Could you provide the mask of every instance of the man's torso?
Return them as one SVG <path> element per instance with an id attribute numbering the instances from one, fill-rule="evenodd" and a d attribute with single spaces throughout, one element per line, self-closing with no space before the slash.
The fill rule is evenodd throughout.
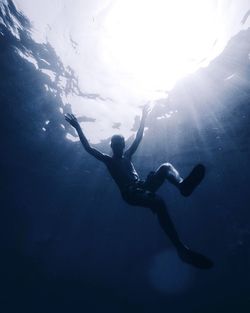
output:
<path id="1" fill-rule="evenodd" d="M 125 190 L 129 185 L 139 180 L 139 176 L 135 169 L 131 160 L 129 157 L 124 156 L 120 158 L 114 158 L 110 156 L 106 158 L 105 163 L 107 167 L 109 172 L 121 191 Z"/>

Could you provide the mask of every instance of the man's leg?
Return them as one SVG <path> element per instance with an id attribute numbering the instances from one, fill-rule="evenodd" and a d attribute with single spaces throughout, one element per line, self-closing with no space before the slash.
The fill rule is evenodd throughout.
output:
<path id="1" fill-rule="evenodd" d="M 213 262 L 206 257 L 187 248 L 181 241 L 174 225 L 168 212 L 167 207 L 163 199 L 158 195 L 154 194 L 151 192 L 140 190 L 142 191 L 138 191 L 132 192 L 126 200 L 129 204 L 138 206 L 147 207 L 151 209 L 156 215 L 158 219 L 160 225 L 164 232 L 169 238 L 177 250 L 179 256 L 184 262 L 192 265 L 196 267 L 204 269 L 208 269 L 213 266 Z"/>
<path id="2" fill-rule="evenodd" d="M 150 190 L 155 191 L 162 185 L 165 180 L 167 180 L 178 188 L 183 196 L 189 196 L 200 183 L 204 177 L 205 173 L 205 167 L 200 164 L 196 165 L 188 176 L 184 180 L 179 173 L 173 165 L 169 163 L 164 163 L 155 171 L 153 175 L 150 175 L 146 181 L 146 187 Z"/>
<path id="3" fill-rule="evenodd" d="M 157 195 L 153 195 L 153 200 L 148 200 L 151 208 L 156 215 L 159 223 L 164 232 L 169 238 L 177 250 L 183 247 L 185 247 L 184 246 L 180 239 L 174 224 L 170 216 L 166 205 L 164 201 L 161 197 Z"/>
<path id="4" fill-rule="evenodd" d="M 169 238 L 175 247 L 179 249 L 184 246 L 180 239 L 176 229 L 174 225 L 168 212 L 167 207 L 164 201 L 160 196 L 153 193 L 149 191 L 140 189 L 130 193 L 129 198 L 125 198 L 126 202 L 132 205 L 146 207 L 151 209 L 156 215 L 160 225 L 164 232 Z"/>

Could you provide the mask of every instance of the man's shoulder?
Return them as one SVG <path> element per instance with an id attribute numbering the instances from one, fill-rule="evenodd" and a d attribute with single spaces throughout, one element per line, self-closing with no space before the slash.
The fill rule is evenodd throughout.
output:
<path id="1" fill-rule="evenodd" d="M 112 160 L 112 157 L 110 155 L 106 154 L 103 153 L 103 160 L 104 162 L 108 162 Z"/>

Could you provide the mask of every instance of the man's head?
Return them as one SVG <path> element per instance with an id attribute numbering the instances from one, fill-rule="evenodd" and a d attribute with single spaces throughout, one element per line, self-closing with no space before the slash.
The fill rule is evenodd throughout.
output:
<path id="1" fill-rule="evenodd" d="M 123 153 L 125 146 L 125 138 L 121 135 L 114 135 L 111 137 L 111 141 L 110 145 L 113 151 L 113 154 L 116 156 L 120 157 L 124 154 Z"/>

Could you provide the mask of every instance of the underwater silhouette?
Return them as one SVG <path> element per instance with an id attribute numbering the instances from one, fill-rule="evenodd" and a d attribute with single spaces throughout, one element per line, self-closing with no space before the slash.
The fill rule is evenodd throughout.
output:
<path id="1" fill-rule="evenodd" d="M 130 147 L 125 152 L 125 138 L 121 135 L 114 135 L 111 139 L 111 147 L 113 152 L 112 156 L 107 155 L 92 147 L 83 133 L 76 117 L 72 114 L 66 114 L 65 118 L 76 130 L 79 136 L 81 142 L 85 150 L 94 157 L 105 164 L 110 174 L 119 188 L 123 199 L 129 204 L 135 206 L 140 206 L 150 208 L 156 215 L 160 225 L 165 233 L 170 239 L 177 250 L 179 257 L 185 262 L 199 268 L 206 269 L 210 268 L 214 265 L 211 260 L 204 256 L 191 250 L 183 244 L 179 237 L 175 227 L 170 217 L 165 203 L 161 196 L 155 193 L 166 179 L 172 184 L 177 187 L 182 195 L 186 197 L 190 196 L 194 190 L 200 183 L 204 177 L 205 173 L 205 167 L 200 164 L 196 165 L 186 179 L 183 179 L 171 163 L 164 163 L 155 171 L 150 172 L 145 181 L 140 179 L 131 160 L 132 156 L 136 151 L 143 137 L 146 118 L 149 112 L 149 105 L 143 107 L 141 122 L 134 141 Z"/>
<path id="2" fill-rule="evenodd" d="M 65 95 L 77 95 L 80 103 L 86 99 L 101 101 L 108 100 L 105 94 L 91 93 L 84 84 L 80 93 L 73 71 L 64 65 L 49 42 L 39 43 L 32 38 L 32 28 L 28 20 L 15 6 L 12 0 L 0 0 L 0 47 L 1 153 L 0 164 L 1 174 L 0 189 L 1 205 L 0 216 L 1 280 L 0 312 L 27 313 L 62 312 L 157 313 L 167 312 L 176 313 L 212 313 L 216 312 L 239 313 L 249 312 L 250 250 L 249 204 L 250 114 L 250 28 L 243 30 L 232 37 L 222 53 L 207 66 L 179 81 L 170 93 L 171 103 L 160 102 L 148 116 L 148 130 L 141 149 L 135 155 L 133 159 L 143 177 L 156 165 L 169 160 L 185 173 L 195 164 L 202 162 L 206 165 L 206 178 L 203 182 L 202 189 L 191 198 L 176 197 L 174 187 L 166 191 L 169 208 L 175 209 L 171 215 L 178 225 L 181 237 L 188 243 L 206 250 L 216 258 L 216 270 L 206 273 L 181 265 L 174 254 L 173 262 L 161 255 L 165 253 L 173 254 L 160 229 L 155 227 L 150 210 L 143 212 L 127 206 L 104 173 L 105 167 L 82 149 L 81 145 L 66 139 L 67 132 L 76 136 L 74 129 L 65 121 L 63 113 L 72 113 L 70 104 L 65 103 Z M 174 290 L 170 277 L 182 288 L 182 272 L 189 274 L 191 281 L 180 291 Z M 156 271 L 156 282 L 169 286 L 168 291 L 160 290 L 152 284 L 151 269 Z M 96 111 L 97 119 L 83 115 L 78 119 L 82 123 L 95 123 L 101 118 Z M 93 145 L 101 151 L 106 151 L 110 138 Z M 171 110 L 178 109 L 178 118 L 159 119 Z M 141 118 L 135 117 L 132 131 L 137 131 Z M 42 70 L 49 70 L 57 76 L 54 81 Z M 156 255 L 163 262 L 162 266 L 155 262 Z M 168 142 L 163 138 L 167 132 Z M 44 10 L 49 9 L 44 1 Z M 197 113 L 195 117 L 191 114 L 193 110 Z M 66 80 L 66 86 L 59 83 Z"/>

